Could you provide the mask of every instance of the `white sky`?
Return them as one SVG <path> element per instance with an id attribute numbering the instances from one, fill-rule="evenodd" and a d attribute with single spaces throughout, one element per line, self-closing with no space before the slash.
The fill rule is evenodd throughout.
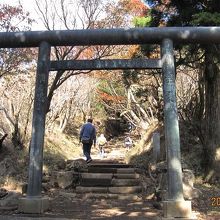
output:
<path id="1" fill-rule="evenodd" d="M 31 29 L 32 30 L 36 31 L 41 30 L 46 30 L 46 29 L 43 24 L 39 16 L 35 10 L 36 10 L 35 0 L 0 0 L 0 4 L 6 4 L 14 6 L 19 5 L 19 1 L 20 2 L 24 9 L 26 11 L 30 12 L 30 18 L 34 19 L 36 21 L 32 24 Z M 57 25 L 58 29 L 63 28 L 58 26 Z"/>
<path id="2" fill-rule="evenodd" d="M 33 0 L 0 0 L 0 4 L 7 4 L 13 6 L 19 5 L 19 3 L 20 1 L 22 5 L 24 9 L 24 10 L 30 12 L 30 18 L 34 19 L 36 22 L 32 24 L 32 30 L 45 30 L 45 28 L 39 18 L 39 17 L 36 12 L 34 8 L 35 6 L 35 1 Z"/>

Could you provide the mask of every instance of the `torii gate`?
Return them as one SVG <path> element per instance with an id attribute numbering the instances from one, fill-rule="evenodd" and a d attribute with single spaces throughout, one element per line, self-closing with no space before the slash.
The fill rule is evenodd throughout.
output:
<path id="1" fill-rule="evenodd" d="M 45 120 L 46 116 L 45 105 L 47 98 L 48 79 L 49 71 L 60 70 L 80 70 L 115 69 L 162 69 L 163 79 L 164 113 L 165 135 L 165 140 L 167 155 L 167 161 L 168 201 L 163 201 L 164 207 L 164 217 L 168 219 L 173 217 L 182 218 L 191 218 L 191 201 L 185 201 L 183 197 L 182 174 L 182 170 L 180 152 L 180 146 L 179 129 L 176 100 L 175 69 L 175 62 L 173 54 L 173 43 L 182 43 L 186 44 L 193 43 L 211 44 L 216 43 L 220 44 L 220 27 L 164 27 L 160 28 L 143 28 L 121 29 L 97 29 L 83 30 L 61 31 L 40 31 L 18 32 L 0 32 L 0 48 L 39 47 L 34 104 L 30 150 L 29 175 L 27 197 L 20 199 L 19 209 L 24 212 L 29 213 L 41 213 L 48 208 L 48 199 L 41 196 L 43 156 L 43 151 L 45 128 Z M 161 59 L 101 60 L 86 60 L 64 61 L 50 61 L 50 54 L 51 46 L 68 46 L 91 45 L 130 45 L 133 44 L 161 44 Z"/>

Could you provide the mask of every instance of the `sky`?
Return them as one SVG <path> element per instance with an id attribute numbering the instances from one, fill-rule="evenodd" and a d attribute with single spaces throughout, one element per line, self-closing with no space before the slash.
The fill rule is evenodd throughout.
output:
<path id="1" fill-rule="evenodd" d="M 7 4 L 13 6 L 19 5 L 19 1 L 20 2 L 24 9 L 26 11 L 30 12 L 30 18 L 34 19 L 35 21 L 32 25 L 31 30 L 36 31 L 46 30 L 46 29 L 43 24 L 36 11 L 36 9 L 35 0 L 0 0 L 0 4 Z M 58 29 L 62 29 L 62 27 L 58 27 L 57 25 Z M 59 24 L 59 22 L 56 23 Z M 141 1 L 144 2 L 143 0 Z M 72 12 L 71 13 L 72 15 Z"/>
<path id="2" fill-rule="evenodd" d="M 37 22 L 32 25 L 32 30 L 45 30 L 45 28 L 41 21 L 40 21 L 39 17 L 36 12 L 34 8 L 35 6 L 35 1 L 33 0 L 0 0 L 1 5 L 2 4 L 6 4 L 14 6 L 19 5 L 19 3 L 20 1 L 22 5 L 24 9 L 24 10 L 30 12 L 30 17 L 34 19 Z"/>

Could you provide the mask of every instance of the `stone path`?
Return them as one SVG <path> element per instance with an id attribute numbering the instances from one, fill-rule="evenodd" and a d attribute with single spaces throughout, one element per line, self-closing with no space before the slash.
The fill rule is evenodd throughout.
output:
<path id="1" fill-rule="evenodd" d="M 126 150 L 122 147 L 118 148 L 118 147 L 109 146 L 106 152 L 105 158 L 101 158 L 98 154 L 98 152 L 93 150 L 93 162 L 87 167 L 80 168 L 78 171 L 79 177 L 79 184 L 73 188 L 71 187 L 66 189 L 56 188 L 51 189 L 44 194 L 50 197 L 50 210 L 43 214 L 29 214 L 19 213 L 17 209 L 13 210 L 0 210 L 0 219 L 9 220 L 34 220 L 38 219 L 47 220 L 88 219 L 138 219 L 158 219 L 161 215 L 161 210 L 157 210 L 153 206 L 152 200 L 143 197 L 143 189 L 141 183 L 141 173 L 139 173 L 131 166 L 123 163 Z"/>
<path id="2" fill-rule="evenodd" d="M 151 200 L 148 200 L 142 197 L 142 188 L 140 175 L 132 166 L 120 163 L 116 163 L 115 158 L 111 159 L 109 157 L 103 160 L 99 159 L 94 159 L 92 163 L 85 167 L 79 169 L 79 185 L 73 190 L 68 191 L 64 190 L 54 191 L 52 197 L 54 198 L 51 204 L 52 210 L 47 214 L 50 215 L 56 213 L 56 216 L 63 217 L 70 219 L 74 216 L 74 219 L 150 219 L 157 219 L 161 215 L 161 211 L 154 208 Z"/>

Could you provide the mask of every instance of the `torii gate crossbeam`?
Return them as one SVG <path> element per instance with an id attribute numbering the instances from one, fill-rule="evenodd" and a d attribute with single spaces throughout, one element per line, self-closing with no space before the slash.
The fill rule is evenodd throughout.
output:
<path id="1" fill-rule="evenodd" d="M 174 43 L 203 43 L 201 44 L 220 43 L 220 27 L 161 27 L 159 28 L 153 27 L 151 28 L 110 29 L 98 29 L 76 30 L 38 31 L 16 32 L 0 32 L 0 48 L 8 48 L 31 47 L 38 47 L 42 41 L 46 41 L 48 43 L 52 46 L 69 46 L 92 45 L 120 45 L 143 44 L 160 44 L 163 39 L 167 38 L 171 39 Z"/>
<path id="2" fill-rule="evenodd" d="M 51 61 L 50 64 L 50 71 L 67 70 L 107 70 L 128 69 L 161 69 L 162 67 L 162 63 L 160 59 L 109 59 L 107 60 L 73 60 L 55 61 Z"/>

